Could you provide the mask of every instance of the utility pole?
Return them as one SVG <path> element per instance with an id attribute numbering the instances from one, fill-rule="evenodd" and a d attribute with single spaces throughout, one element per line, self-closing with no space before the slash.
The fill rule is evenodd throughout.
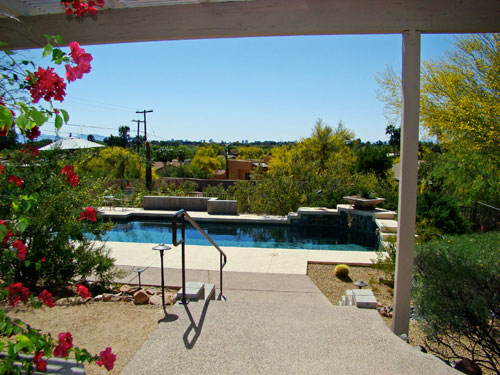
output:
<path id="1" fill-rule="evenodd" d="M 146 124 L 146 113 L 150 113 L 154 111 L 152 110 L 145 110 L 141 111 L 136 111 L 136 113 L 143 113 L 144 117 L 144 127 L 145 141 L 147 141 L 147 137 Z"/>
<path id="2" fill-rule="evenodd" d="M 144 121 L 138 120 L 132 120 L 132 122 L 137 122 L 137 153 L 139 153 L 140 141 L 140 123 Z"/>

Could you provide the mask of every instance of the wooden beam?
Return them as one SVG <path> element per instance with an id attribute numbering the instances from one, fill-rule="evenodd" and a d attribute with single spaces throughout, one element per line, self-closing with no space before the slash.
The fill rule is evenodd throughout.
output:
<path id="1" fill-rule="evenodd" d="M 409 29 L 419 30 L 424 33 L 500 32 L 500 0 L 441 0 L 437 1 L 423 0 L 396 1 L 392 0 L 260 0 L 242 2 L 207 3 L 190 5 L 176 5 L 136 8 L 109 9 L 101 11 L 97 17 L 87 16 L 83 19 L 76 19 L 59 14 L 25 17 L 20 18 L 21 22 L 6 18 L 0 19 L 0 39 L 8 43 L 11 49 L 41 47 L 45 41 L 42 34 L 61 34 L 66 43 L 76 39 L 82 44 L 99 44 L 165 40 L 291 35 L 362 34 L 380 34 L 401 33 Z"/>

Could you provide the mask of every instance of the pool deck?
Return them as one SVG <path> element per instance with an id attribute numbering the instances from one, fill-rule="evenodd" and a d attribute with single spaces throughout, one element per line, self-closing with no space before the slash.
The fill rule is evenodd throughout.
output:
<path id="1" fill-rule="evenodd" d="M 236 272 L 271 273 L 307 274 L 307 263 L 345 263 L 355 265 L 372 265 L 372 259 L 376 259 L 376 251 L 344 251 L 262 248 L 222 247 L 228 258 L 228 262 L 224 270 Z M 126 266 L 139 266 L 146 267 L 159 266 L 159 253 L 151 249 L 158 243 L 140 243 L 114 242 L 108 241 L 107 244 L 116 260 L 116 264 Z M 186 268 L 196 270 L 219 270 L 219 256 L 216 249 L 210 246 L 186 245 Z M 287 223 L 287 218 L 282 216 L 240 214 L 242 215 L 210 215 L 205 212 L 198 212 L 192 211 L 188 213 L 195 221 L 216 221 L 225 222 L 264 223 L 268 224 Z M 118 207 L 113 209 L 100 209 L 101 213 L 107 217 L 124 219 L 133 215 L 139 217 L 171 218 L 176 211 L 161 211 L 125 208 Z M 172 250 L 166 251 L 164 259 L 165 267 L 181 269 L 181 246 L 173 247 L 171 243 L 166 245 L 172 246 Z"/>

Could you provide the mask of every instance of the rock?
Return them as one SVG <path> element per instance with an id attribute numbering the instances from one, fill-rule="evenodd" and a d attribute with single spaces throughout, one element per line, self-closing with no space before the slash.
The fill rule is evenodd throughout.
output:
<path id="1" fill-rule="evenodd" d="M 110 293 L 103 293 L 102 295 L 103 299 L 101 299 L 105 302 L 106 302 L 110 301 L 112 296 L 114 295 Z"/>
<path id="2" fill-rule="evenodd" d="M 149 295 L 155 295 L 157 291 L 155 289 L 151 288 L 150 288 L 146 290 L 146 293 Z"/>
<path id="3" fill-rule="evenodd" d="M 126 294 L 132 294 L 132 290 L 133 290 L 131 286 L 127 285 L 124 285 L 120 287 L 119 291 Z"/>
<path id="4" fill-rule="evenodd" d="M 133 296 L 134 300 L 134 304 L 138 305 L 143 304 L 147 304 L 149 300 L 149 296 L 144 289 L 142 289 L 133 294 L 135 295 Z"/>
<path id="5" fill-rule="evenodd" d="M 133 300 L 133 297 L 130 295 L 124 295 L 120 297 L 120 301 L 125 302 L 129 302 Z"/>
<path id="6" fill-rule="evenodd" d="M 162 304 L 162 300 L 161 296 L 155 295 L 153 295 L 149 297 L 149 302 L 147 302 L 151 305 L 160 305 Z"/>
<path id="7" fill-rule="evenodd" d="M 100 294 L 100 295 L 95 296 L 94 299 L 95 302 L 98 302 L 103 300 L 103 295 Z"/>
<path id="8" fill-rule="evenodd" d="M 398 337 L 400 338 L 407 343 L 409 342 L 408 336 L 406 334 L 402 334 Z"/>
<path id="9" fill-rule="evenodd" d="M 480 375 L 482 374 L 482 370 L 479 366 L 478 364 L 471 360 L 466 358 L 463 359 L 455 363 L 454 368 L 459 371 L 466 374 L 473 375 Z"/>
<path id="10" fill-rule="evenodd" d="M 61 298 L 57 300 L 56 300 L 55 304 L 59 306 L 64 306 L 68 304 L 68 299 L 66 298 Z"/>
<path id="11" fill-rule="evenodd" d="M 116 302 L 120 301 L 122 296 L 119 294 L 115 294 L 111 296 L 110 301 L 112 302 Z"/>
<path id="12" fill-rule="evenodd" d="M 112 288 L 112 293 L 115 294 L 119 293 L 120 292 L 119 289 L 115 288 L 113 290 Z"/>
<path id="13" fill-rule="evenodd" d="M 177 295 L 173 293 L 169 293 L 165 294 L 165 304 L 167 305 L 171 305 L 175 304 L 175 303 L 177 299 Z"/>

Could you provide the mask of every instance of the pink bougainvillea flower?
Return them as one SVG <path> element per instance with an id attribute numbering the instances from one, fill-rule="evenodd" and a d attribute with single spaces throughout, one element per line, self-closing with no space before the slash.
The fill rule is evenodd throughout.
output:
<path id="1" fill-rule="evenodd" d="M 88 0 L 88 2 L 81 0 L 75 0 L 71 1 L 62 1 L 62 3 L 66 8 L 66 14 L 69 15 L 75 14 L 78 17 L 83 17 L 86 13 L 90 13 L 96 16 L 97 12 L 96 5 L 102 8 L 104 5 L 104 0 Z"/>
<path id="2" fill-rule="evenodd" d="M 6 125 L 2 127 L 0 127 L 0 136 L 7 136 L 8 134 L 8 126 Z"/>
<path id="3" fill-rule="evenodd" d="M 73 346 L 73 340 L 72 336 L 70 332 L 63 332 L 58 334 L 59 343 L 54 349 L 52 354 L 56 357 L 67 357 L 68 355 L 68 350 L 72 348 Z"/>
<path id="4" fill-rule="evenodd" d="M 0 162 L 0 172 L 2 175 L 5 174 L 5 171 L 3 166 Z"/>
<path id="5" fill-rule="evenodd" d="M 17 249 L 17 254 L 18 258 L 24 261 L 27 253 L 27 248 L 25 244 L 21 240 L 17 240 L 13 242 L 12 246 Z"/>
<path id="6" fill-rule="evenodd" d="M 55 302 L 51 293 L 46 290 L 44 290 L 39 294 L 38 299 L 41 301 L 46 305 L 51 308 L 55 306 Z"/>
<path id="7" fill-rule="evenodd" d="M 42 351 L 37 351 L 34 356 L 33 358 L 33 362 L 35 365 L 37 371 L 40 371 L 45 372 L 47 368 L 47 362 L 42 358 L 44 354 L 44 352 Z"/>
<path id="8" fill-rule="evenodd" d="M 19 282 L 17 283 L 12 284 L 8 287 L 7 288 L 9 293 L 8 296 L 8 301 L 9 306 L 15 306 L 21 301 L 25 303 L 28 299 L 30 293 L 28 288 L 22 286 L 22 283 Z"/>
<path id="9" fill-rule="evenodd" d="M 41 133 L 38 126 L 36 126 L 29 130 L 25 130 L 25 132 L 24 132 L 27 138 L 28 138 L 32 141 L 42 134 Z"/>
<path id="10" fill-rule="evenodd" d="M 89 73 L 91 71 L 91 67 L 90 63 L 93 59 L 91 55 L 81 48 L 77 42 L 73 41 L 74 42 L 70 42 L 71 55 L 74 63 L 78 64 L 74 67 L 68 64 L 65 65 L 66 73 L 66 77 L 69 82 L 75 81 L 77 79 L 81 79 L 85 73 Z"/>
<path id="11" fill-rule="evenodd" d="M 95 222 L 97 219 L 97 214 L 96 210 L 92 207 L 88 206 L 90 207 L 86 207 L 84 211 L 80 213 L 80 215 L 79 220 L 83 220 L 86 219 Z"/>
<path id="12" fill-rule="evenodd" d="M 79 180 L 78 175 L 75 174 L 77 173 L 71 172 L 67 174 L 67 180 L 71 185 L 76 187 L 78 184 Z"/>
<path id="13" fill-rule="evenodd" d="M 74 170 L 72 165 L 65 165 L 63 169 L 62 167 L 61 173 L 63 174 L 67 174 L 71 172 L 73 172 L 73 170 Z"/>
<path id="14" fill-rule="evenodd" d="M 65 165 L 65 166 L 61 171 L 62 174 L 66 174 L 67 176 L 67 181 L 73 186 L 77 186 L 79 181 L 78 177 L 74 171 L 73 166 L 71 165 Z"/>
<path id="15" fill-rule="evenodd" d="M 17 184 L 17 186 L 21 187 L 23 183 L 24 182 L 22 178 L 11 175 L 10 177 L 9 175 L 9 182 Z"/>
<path id="16" fill-rule="evenodd" d="M 100 352 L 100 357 L 96 362 L 99 366 L 103 366 L 109 371 L 113 370 L 114 365 L 115 360 L 116 362 L 116 355 L 112 353 L 112 348 L 108 346 L 105 350 Z"/>
<path id="17" fill-rule="evenodd" d="M 89 289 L 83 285 L 79 284 L 78 286 L 77 284 L 77 290 L 79 294 L 80 294 L 83 299 L 87 299 L 87 298 L 91 297 L 91 293 L 87 290 Z"/>
<path id="18" fill-rule="evenodd" d="M 46 258 L 44 257 L 42 257 L 41 260 L 42 263 L 46 262 Z"/>
<path id="19" fill-rule="evenodd" d="M 66 64 L 65 67 L 66 71 L 65 76 L 68 81 L 71 82 L 76 81 L 74 80 L 78 79 L 82 78 L 83 74 L 78 68 L 72 67 L 68 64 Z"/>
<path id="20" fill-rule="evenodd" d="M 42 98 L 49 103 L 53 99 L 61 102 L 64 100 L 66 85 L 61 77 L 54 73 L 53 68 L 44 69 L 39 67 L 37 72 L 32 75 L 29 75 L 25 78 L 28 82 L 30 92 L 34 103 L 37 103 Z"/>

